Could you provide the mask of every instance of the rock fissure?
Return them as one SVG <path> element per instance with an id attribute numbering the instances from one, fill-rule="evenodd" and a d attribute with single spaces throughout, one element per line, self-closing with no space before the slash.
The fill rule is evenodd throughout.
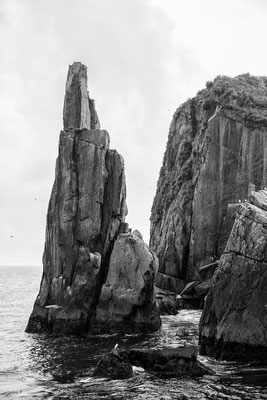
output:
<path id="1" fill-rule="evenodd" d="M 256 257 L 251 257 L 243 253 L 237 251 L 231 250 L 228 251 L 223 253 L 223 255 L 225 255 L 233 253 L 238 256 L 240 256 L 251 260 L 256 262 L 267 263 L 267 260 L 263 258 L 259 259 L 255 258 Z"/>

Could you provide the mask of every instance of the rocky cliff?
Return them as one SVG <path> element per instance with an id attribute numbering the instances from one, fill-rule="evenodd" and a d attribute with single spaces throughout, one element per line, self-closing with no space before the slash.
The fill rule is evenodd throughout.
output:
<path id="1" fill-rule="evenodd" d="M 267 300 L 267 189 L 259 192 L 253 192 L 250 198 L 250 203 L 241 204 L 238 209 L 233 227 L 226 246 L 211 282 L 211 287 L 206 299 L 202 316 L 200 322 L 200 338 L 201 352 L 218 358 L 231 359 L 266 360 L 267 352 L 267 316 L 266 312 Z"/>
<path id="2" fill-rule="evenodd" d="M 116 151 L 109 148 L 110 139 L 106 130 L 101 130 L 94 103 L 87 91 L 87 82 L 86 67 L 80 63 L 74 63 L 69 69 L 67 80 L 63 114 L 64 128 L 60 135 L 59 144 L 59 153 L 56 165 L 56 175 L 48 208 L 45 247 L 43 257 L 43 275 L 39 292 L 26 331 L 31 332 L 47 331 L 69 333 L 82 333 L 89 332 L 102 287 L 108 274 L 110 258 L 116 239 L 120 233 L 127 231 L 127 226 L 124 222 L 127 211 L 125 199 L 126 190 L 123 158 Z"/>
<path id="3" fill-rule="evenodd" d="M 174 115 L 170 128 L 168 140 L 151 213 L 151 233 L 150 246 L 159 257 L 159 272 L 157 280 L 158 285 L 166 288 L 166 285 L 179 292 L 186 281 L 199 279 L 199 267 L 211 263 L 220 257 L 227 236 L 230 232 L 232 226 L 225 227 L 224 221 L 229 203 L 234 205 L 247 199 L 252 190 L 258 190 L 266 186 L 267 178 L 267 78 L 251 76 L 247 74 L 232 78 L 219 76 L 212 82 L 208 82 L 206 88 L 178 108 Z"/>

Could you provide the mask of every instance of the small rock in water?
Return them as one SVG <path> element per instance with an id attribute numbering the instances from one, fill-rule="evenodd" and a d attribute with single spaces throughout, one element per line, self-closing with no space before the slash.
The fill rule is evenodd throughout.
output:
<path id="1" fill-rule="evenodd" d="M 133 369 L 128 359 L 125 355 L 121 354 L 115 348 L 110 353 L 104 356 L 98 363 L 95 370 L 93 375 L 96 376 L 105 377 L 111 379 L 127 379 L 133 377 Z"/>

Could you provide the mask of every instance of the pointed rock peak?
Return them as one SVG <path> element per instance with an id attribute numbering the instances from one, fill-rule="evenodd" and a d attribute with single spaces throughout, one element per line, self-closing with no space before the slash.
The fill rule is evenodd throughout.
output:
<path id="1" fill-rule="evenodd" d="M 89 97 L 87 89 L 87 67 L 79 62 L 75 62 L 69 67 L 66 85 L 63 114 L 63 120 L 64 130 L 72 128 L 73 129 L 99 129 L 100 126 L 93 102 Z"/>

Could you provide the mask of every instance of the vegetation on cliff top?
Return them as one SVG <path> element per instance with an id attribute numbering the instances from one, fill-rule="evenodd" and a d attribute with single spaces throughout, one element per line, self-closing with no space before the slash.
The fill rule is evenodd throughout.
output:
<path id="1" fill-rule="evenodd" d="M 221 106 L 225 111 L 229 110 L 233 113 L 236 119 L 250 125 L 250 124 L 262 126 L 267 126 L 267 77 L 260 77 L 252 76 L 248 73 L 232 78 L 225 76 L 218 76 L 212 81 L 208 81 L 206 84 L 206 88 L 198 92 L 196 98 L 197 101 L 201 99 L 204 100 L 203 107 L 207 110 L 211 103 L 215 102 Z"/>

